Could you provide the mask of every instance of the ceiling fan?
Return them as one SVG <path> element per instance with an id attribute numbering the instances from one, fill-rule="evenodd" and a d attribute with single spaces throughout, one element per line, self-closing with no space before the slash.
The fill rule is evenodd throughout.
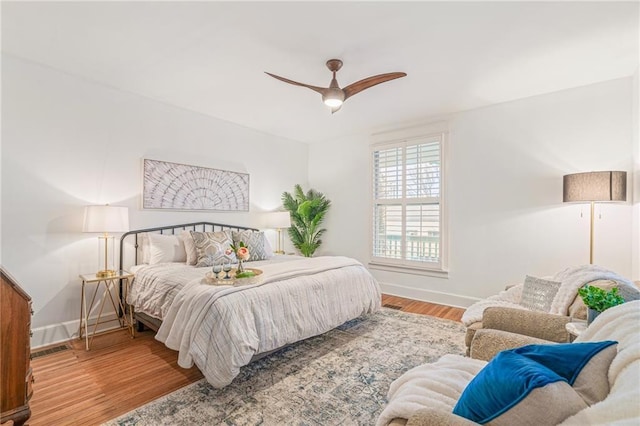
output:
<path id="1" fill-rule="evenodd" d="M 340 109 L 344 101 L 356 94 L 375 85 L 406 76 L 407 74 L 403 72 L 395 72 L 376 75 L 358 81 L 340 89 L 336 79 L 336 72 L 339 71 L 343 64 L 342 60 L 336 59 L 331 59 L 326 62 L 327 68 L 334 74 L 328 88 L 325 88 L 297 82 L 266 72 L 265 73 L 274 78 L 287 83 L 308 88 L 321 94 L 324 103 L 331 108 L 331 112 L 334 113 Z"/>

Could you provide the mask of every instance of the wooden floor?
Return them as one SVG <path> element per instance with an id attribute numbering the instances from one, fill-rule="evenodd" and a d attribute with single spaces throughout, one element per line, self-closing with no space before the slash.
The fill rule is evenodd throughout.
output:
<path id="1" fill-rule="evenodd" d="M 74 340 L 66 345 L 71 349 L 33 358 L 32 365 L 35 379 L 33 396 L 31 402 L 32 415 L 29 424 L 33 426 L 44 425 L 98 425 L 202 378 L 202 375 L 196 367 L 187 370 L 177 366 L 177 352 L 170 350 L 154 339 L 151 332 L 137 333 L 136 338 L 132 340 L 123 329 L 95 337 L 91 351 L 84 351 L 84 341 Z M 383 295 L 383 305 L 404 311 L 460 321 L 463 309 L 415 301 L 397 297 Z M 37 349 L 34 354 L 43 350 Z"/>

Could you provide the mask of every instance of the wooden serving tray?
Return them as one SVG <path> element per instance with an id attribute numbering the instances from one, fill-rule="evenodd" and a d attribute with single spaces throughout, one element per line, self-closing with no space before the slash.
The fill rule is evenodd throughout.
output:
<path id="1" fill-rule="evenodd" d="M 228 279 L 222 278 L 226 275 L 224 271 L 218 274 L 217 280 L 214 273 L 210 271 L 205 274 L 205 280 L 207 284 L 214 285 L 240 285 L 255 284 L 259 282 L 261 278 L 260 276 L 263 272 L 262 270 L 254 268 L 244 268 L 245 271 L 252 271 L 255 275 L 250 277 L 240 278 L 236 278 L 237 269 L 233 268 L 229 273 L 230 278 Z"/>

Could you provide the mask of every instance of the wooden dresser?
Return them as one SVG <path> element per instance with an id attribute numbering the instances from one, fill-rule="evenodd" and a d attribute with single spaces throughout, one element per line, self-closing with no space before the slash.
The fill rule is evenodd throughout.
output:
<path id="1" fill-rule="evenodd" d="M 32 373 L 30 365 L 30 350 L 31 298 L 20 288 L 16 282 L 4 269 L 0 268 L 1 283 L 0 304 L 0 320 L 1 324 L 0 333 L 0 398 L 1 402 L 0 411 L 0 424 L 12 420 L 15 425 L 23 425 L 30 417 L 29 401 L 32 395 Z"/>

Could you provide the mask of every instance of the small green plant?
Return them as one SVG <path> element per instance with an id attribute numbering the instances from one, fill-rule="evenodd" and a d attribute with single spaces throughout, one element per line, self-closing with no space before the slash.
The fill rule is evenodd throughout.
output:
<path id="1" fill-rule="evenodd" d="M 283 206 L 290 212 L 292 224 L 288 231 L 291 240 L 293 244 L 300 252 L 304 256 L 311 257 L 323 241 L 320 238 L 326 229 L 320 227 L 329 208 L 331 203 L 322 193 L 311 189 L 305 193 L 300 185 L 295 185 L 293 194 L 286 192 L 282 193 L 282 198 Z"/>
<path id="2" fill-rule="evenodd" d="M 618 294 L 618 288 L 615 287 L 608 291 L 594 286 L 586 286 L 579 289 L 578 293 L 587 307 L 601 313 L 607 309 L 625 302 L 624 298 Z"/>

